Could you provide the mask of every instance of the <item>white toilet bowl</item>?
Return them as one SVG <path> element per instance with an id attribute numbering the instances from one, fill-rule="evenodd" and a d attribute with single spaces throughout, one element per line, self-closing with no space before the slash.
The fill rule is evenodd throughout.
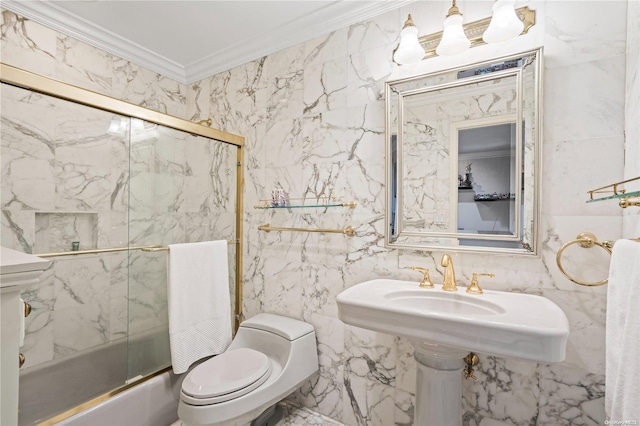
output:
<path id="1" fill-rule="evenodd" d="M 272 314 L 258 314 L 242 323 L 230 346 L 225 352 L 202 363 L 189 372 L 183 381 L 177 415 L 184 424 L 190 426 L 247 425 L 296 389 L 318 370 L 318 362 L 314 326 L 304 322 Z"/>

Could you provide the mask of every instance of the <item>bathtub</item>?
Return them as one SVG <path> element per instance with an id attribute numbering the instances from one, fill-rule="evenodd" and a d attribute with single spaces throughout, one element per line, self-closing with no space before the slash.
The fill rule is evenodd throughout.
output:
<path id="1" fill-rule="evenodd" d="M 129 341 L 125 338 L 65 357 L 29 368 L 20 372 L 19 396 L 19 426 L 33 425 L 124 385 L 129 371 L 133 374 L 147 375 L 170 365 L 168 331 L 163 329 L 136 336 Z M 94 423 L 82 423 L 90 426 Z"/>
<path id="2" fill-rule="evenodd" d="M 178 420 L 177 411 L 182 380 L 187 374 L 175 375 L 170 370 L 156 376 L 88 409 L 57 423 L 60 426 L 112 426 L 116 425 L 155 426 L 168 426 Z"/>

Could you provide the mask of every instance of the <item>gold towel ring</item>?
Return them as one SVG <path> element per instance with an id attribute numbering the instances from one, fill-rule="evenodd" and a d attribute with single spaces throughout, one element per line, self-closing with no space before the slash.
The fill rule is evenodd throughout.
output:
<path id="1" fill-rule="evenodd" d="M 613 245 L 610 241 L 599 242 L 594 234 L 587 232 L 583 232 L 578 235 L 576 239 L 564 244 L 557 253 L 556 260 L 559 269 L 568 279 L 577 284 L 585 286 L 598 286 L 607 284 L 609 278 L 593 283 L 587 283 L 577 280 L 569 275 L 565 270 L 561 263 L 561 256 L 564 250 L 571 245 L 576 244 L 583 248 L 590 248 L 596 245 L 606 250 L 609 254 L 613 253 L 611 249 Z"/>

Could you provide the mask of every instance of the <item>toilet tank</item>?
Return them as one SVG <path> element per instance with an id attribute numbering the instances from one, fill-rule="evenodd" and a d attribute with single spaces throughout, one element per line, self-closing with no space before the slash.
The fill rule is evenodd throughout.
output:
<path id="1" fill-rule="evenodd" d="M 295 340 L 307 334 L 314 332 L 314 326 L 305 322 L 278 315 L 266 313 L 262 313 L 245 320 L 241 323 L 240 328 L 248 328 L 266 331 L 282 337 L 290 341 Z"/>

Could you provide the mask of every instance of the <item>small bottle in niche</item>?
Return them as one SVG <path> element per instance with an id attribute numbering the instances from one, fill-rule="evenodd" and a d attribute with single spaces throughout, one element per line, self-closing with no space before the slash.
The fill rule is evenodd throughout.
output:
<path id="1" fill-rule="evenodd" d="M 72 243 L 72 251 L 79 251 L 79 246 L 80 242 L 76 241 L 75 241 L 73 242 Z"/>

